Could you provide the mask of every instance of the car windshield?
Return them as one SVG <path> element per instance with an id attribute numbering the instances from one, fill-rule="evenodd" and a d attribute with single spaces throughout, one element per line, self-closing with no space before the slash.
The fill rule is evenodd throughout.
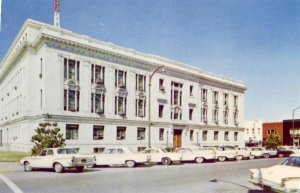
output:
<path id="1" fill-rule="evenodd" d="M 58 149 L 57 152 L 59 154 L 75 154 L 78 152 L 74 149 L 69 148 L 66 148 L 62 149 Z"/>
<path id="2" fill-rule="evenodd" d="M 167 153 L 167 150 L 166 150 L 162 148 L 161 147 L 162 152 Z"/>

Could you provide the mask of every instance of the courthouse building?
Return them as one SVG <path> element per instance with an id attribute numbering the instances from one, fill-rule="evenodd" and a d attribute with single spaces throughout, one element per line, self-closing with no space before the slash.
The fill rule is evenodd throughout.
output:
<path id="1" fill-rule="evenodd" d="M 0 149 L 16 151 L 29 151 L 33 145 L 30 141 L 39 123 L 47 121 L 47 113 L 52 115 L 49 121 L 56 122 L 65 138 L 68 147 L 80 148 L 80 152 L 101 152 L 105 146 L 127 145 L 134 150 L 140 150 L 148 146 L 174 147 L 195 145 L 202 146 L 225 145 L 233 145 L 244 146 L 244 93 L 246 89 L 245 85 L 241 82 L 204 72 L 198 68 L 157 56 L 142 53 L 109 43 L 96 40 L 84 35 L 80 35 L 67 30 L 33 20 L 27 20 L 24 24 L 2 61 L 0 67 Z M 147 85 L 151 79 L 151 86 Z"/>

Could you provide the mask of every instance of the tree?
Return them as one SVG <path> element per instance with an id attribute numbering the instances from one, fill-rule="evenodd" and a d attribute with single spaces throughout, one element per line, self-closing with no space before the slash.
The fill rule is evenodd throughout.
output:
<path id="1" fill-rule="evenodd" d="M 48 121 L 51 117 L 51 115 L 47 114 L 47 121 L 43 123 L 40 123 L 38 128 L 35 130 L 36 134 L 32 136 L 31 141 L 32 142 L 34 143 L 34 147 L 31 150 L 31 154 L 34 155 L 38 155 L 38 154 L 41 150 L 45 148 L 49 148 L 64 147 L 65 145 L 65 139 L 63 138 L 63 134 L 60 134 L 60 128 L 57 127 L 57 123 L 51 123 Z"/>
<path id="2" fill-rule="evenodd" d="M 265 140 L 264 144 L 267 149 L 273 149 L 282 144 L 282 140 L 279 134 L 275 132 L 275 133 L 270 134 L 268 138 Z"/>

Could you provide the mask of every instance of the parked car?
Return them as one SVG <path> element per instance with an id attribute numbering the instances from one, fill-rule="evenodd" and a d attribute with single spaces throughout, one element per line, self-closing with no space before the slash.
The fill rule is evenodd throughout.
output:
<path id="1" fill-rule="evenodd" d="M 277 153 L 278 157 L 287 157 L 294 153 L 300 153 L 300 149 L 297 148 L 293 146 L 281 146 L 277 147 Z"/>
<path id="2" fill-rule="evenodd" d="M 161 163 L 164 165 L 169 165 L 175 162 L 180 162 L 182 157 L 181 153 L 169 152 L 162 148 L 154 147 L 152 148 L 147 148 L 142 152 L 145 154 L 149 156 L 150 158 L 150 162 L 155 163 Z"/>
<path id="3" fill-rule="evenodd" d="M 59 173 L 63 172 L 65 168 L 76 168 L 77 171 L 81 172 L 83 171 L 85 166 L 93 166 L 95 163 L 95 157 L 93 156 L 83 155 L 79 155 L 75 149 L 71 148 L 46 148 L 48 149 L 43 149 L 38 156 L 34 156 L 26 157 L 20 160 L 20 164 L 24 166 L 24 171 L 28 172 L 33 170 L 35 168 L 52 168 L 56 171 L 55 172 Z"/>
<path id="4" fill-rule="evenodd" d="M 241 148 L 236 148 L 237 156 L 236 158 L 239 159 L 254 159 L 254 155 L 251 155 L 251 152 L 249 148 L 245 147 L 239 147 Z"/>
<path id="5" fill-rule="evenodd" d="M 283 162 L 281 164 L 266 168 L 256 169 L 250 169 L 251 174 L 250 177 L 249 182 L 250 182 L 255 185 L 264 189 L 265 190 L 269 190 L 277 192 L 300 192 L 300 154 L 293 154 Z"/>
<path id="6" fill-rule="evenodd" d="M 193 161 L 197 163 L 201 163 L 205 161 L 211 160 L 215 160 L 216 158 L 215 153 L 213 149 L 202 149 L 198 147 L 180 147 L 175 150 L 175 152 L 181 154 L 182 158 L 181 157 L 181 161 Z"/>
<path id="7" fill-rule="evenodd" d="M 149 158 L 147 155 L 139 153 L 134 153 L 127 147 L 108 147 L 110 148 L 105 148 L 104 152 L 99 154 L 95 154 L 96 160 L 96 166 L 106 165 L 110 166 L 115 165 L 125 165 L 130 168 L 134 167 L 138 164 L 144 164 L 148 162 L 149 162 Z"/>
<path id="8" fill-rule="evenodd" d="M 237 155 L 237 151 L 236 151 L 235 147 L 231 146 L 221 146 L 217 148 L 216 147 L 215 152 L 217 160 L 222 162 L 228 160 L 241 160 L 243 157 L 241 155 Z"/>
<path id="9" fill-rule="evenodd" d="M 277 150 L 268 150 L 263 147 L 252 147 L 250 148 L 251 154 L 252 155 L 256 158 L 260 158 L 262 157 L 266 158 L 273 157 L 277 156 Z"/>

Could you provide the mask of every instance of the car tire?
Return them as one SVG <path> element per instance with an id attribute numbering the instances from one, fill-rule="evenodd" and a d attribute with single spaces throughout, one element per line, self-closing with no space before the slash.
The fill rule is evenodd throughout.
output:
<path id="1" fill-rule="evenodd" d="M 84 168 L 84 166 L 79 166 L 81 167 L 76 167 L 76 171 L 79 172 L 83 172 Z"/>
<path id="2" fill-rule="evenodd" d="M 263 156 L 265 158 L 269 158 L 270 156 L 270 154 L 266 153 L 264 153 Z"/>
<path id="3" fill-rule="evenodd" d="M 227 159 L 226 158 L 225 156 L 219 156 L 218 159 L 218 161 L 223 162 Z"/>
<path id="4" fill-rule="evenodd" d="M 54 165 L 54 169 L 56 173 L 62 173 L 64 171 L 64 167 L 59 163 L 55 163 Z"/>
<path id="5" fill-rule="evenodd" d="M 255 156 L 254 155 L 250 155 L 249 158 L 251 160 L 255 159 Z"/>
<path id="6" fill-rule="evenodd" d="M 170 158 L 162 158 L 162 160 L 161 161 L 163 165 L 170 165 L 172 162 Z"/>
<path id="7" fill-rule="evenodd" d="M 196 163 L 203 163 L 204 162 L 204 158 L 202 157 L 196 157 L 195 160 Z"/>
<path id="8" fill-rule="evenodd" d="M 129 160 L 125 162 L 125 163 L 128 168 L 132 168 L 135 167 L 136 163 L 132 160 Z"/>
<path id="9" fill-rule="evenodd" d="M 238 155 L 237 157 L 236 155 L 236 160 L 239 161 L 243 159 L 243 156 L 242 155 Z"/>
<path id="10" fill-rule="evenodd" d="M 29 162 L 27 160 L 24 164 L 24 171 L 27 172 L 31 172 L 33 169 Z"/>

